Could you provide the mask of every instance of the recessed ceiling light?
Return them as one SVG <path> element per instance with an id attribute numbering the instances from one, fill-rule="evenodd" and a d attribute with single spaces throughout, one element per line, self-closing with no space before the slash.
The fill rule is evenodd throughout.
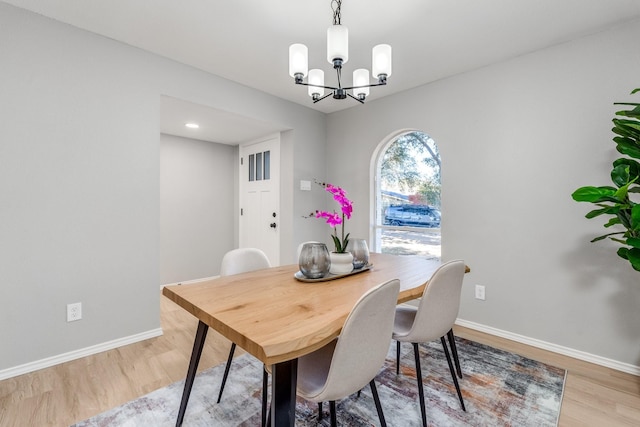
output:
<path id="1" fill-rule="evenodd" d="M 199 127 L 200 126 L 196 123 L 187 123 L 184 125 L 188 128 L 193 129 L 198 129 Z"/>

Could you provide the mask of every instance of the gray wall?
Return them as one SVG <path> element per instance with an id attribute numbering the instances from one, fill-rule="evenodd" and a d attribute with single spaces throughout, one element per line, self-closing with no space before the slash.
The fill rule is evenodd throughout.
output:
<path id="1" fill-rule="evenodd" d="M 583 218 L 590 206 L 573 202 L 570 195 L 580 185 L 608 185 L 611 161 L 617 157 L 610 130 L 616 101 L 633 100 L 628 93 L 640 85 L 640 58 L 636 41 L 640 39 L 640 21 L 448 79 L 329 116 L 327 140 L 329 157 L 328 180 L 343 185 L 354 196 L 356 209 L 350 229 L 353 235 L 368 236 L 368 211 L 358 210 L 360 206 L 370 206 L 369 163 L 375 147 L 399 129 L 420 129 L 431 135 L 439 146 L 443 162 L 442 189 L 442 259 L 464 258 L 473 271 L 465 278 L 460 315 L 461 319 L 637 366 L 640 359 L 640 273 L 633 272 L 627 263 L 616 256 L 613 243 L 590 244 L 589 239 L 606 232 L 601 221 Z M 486 302 L 473 299 L 473 284 L 486 285 Z"/>
<path id="2" fill-rule="evenodd" d="M 325 166 L 322 156 L 305 156 L 308 149 L 315 153 L 325 142 L 325 115 L 186 66 L 5 4 L 0 2 L 0 198 L 0 342 L 5 343 L 0 352 L 0 371 L 159 329 L 160 243 L 160 158 L 159 111 L 161 94 L 276 124 L 280 129 L 292 129 L 287 138 L 287 154 L 289 162 L 282 188 L 291 194 L 286 201 L 295 214 L 280 226 L 289 237 L 300 227 L 320 227 L 301 219 L 294 182 L 312 175 L 324 180 Z M 83 320 L 66 323 L 66 303 L 83 302 Z"/>
<path id="3" fill-rule="evenodd" d="M 639 85 L 640 59 L 635 41 L 640 38 L 638 22 L 328 116 L 177 63 L 0 3 L 0 251 L 0 343 L 0 371 L 158 328 L 161 275 L 159 96 L 166 95 L 277 124 L 281 129 L 292 129 L 283 134 L 283 213 L 281 220 L 283 261 L 292 260 L 297 242 L 329 235 L 323 222 L 302 217 L 328 199 L 320 192 L 300 192 L 299 180 L 326 179 L 344 186 L 355 201 L 356 213 L 349 225 L 352 235 L 368 235 L 368 213 L 358 209 L 369 204 L 369 159 L 376 145 L 398 129 L 421 129 L 431 134 L 439 145 L 443 160 L 443 258 L 464 258 L 474 271 L 467 276 L 460 316 L 469 321 L 635 365 L 639 363 L 638 332 L 640 293 L 638 275 L 616 257 L 610 243 L 589 244 L 587 240 L 601 232 L 598 222 L 582 218 L 589 207 L 572 202 L 569 194 L 580 185 L 607 183 L 610 163 L 615 157 L 610 130 L 615 101 L 628 99 L 628 92 Z M 84 320 L 66 324 L 66 303 L 83 301 Z M 485 303 L 472 299 L 475 282 L 488 286 Z"/>
<path id="4" fill-rule="evenodd" d="M 235 247 L 234 241 L 237 234 L 234 226 L 236 198 L 234 177 L 237 154 L 237 147 L 209 142 L 161 134 L 160 145 L 160 284 L 168 284 L 214 276 L 219 274 L 220 261 L 225 253 Z"/>

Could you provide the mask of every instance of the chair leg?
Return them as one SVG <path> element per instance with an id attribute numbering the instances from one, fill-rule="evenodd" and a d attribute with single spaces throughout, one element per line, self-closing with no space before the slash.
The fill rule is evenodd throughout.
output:
<path id="1" fill-rule="evenodd" d="M 372 393 L 381 425 L 381 427 L 386 427 L 386 422 L 380 402 L 380 401 L 377 390 L 374 380 L 371 380 L 370 385 L 372 392 Z"/>
<path id="2" fill-rule="evenodd" d="M 336 405 L 335 401 L 331 401 L 329 402 L 330 406 L 330 415 L 331 427 L 337 427 L 336 407 Z"/>
<path id="3" fill-rule="evenodd" d="M 322 402 L 318 402 L 318 421 L 321 421 L 323 417 L 322 406 L 323 406 Z"/>
<path id="4" fill-rule="evenodd" d="M 219 394 L 217 401 L 217 403 L 220 403 L 222 394 L 224 389 L 229 371 L 236 346 L 236 345 L 237 344 L 233 343 L 232 344 L 225 369 Z"/>
<path id="5" fill-rule="evenodd" d="M 447 334 L 448 340 L 451 347 L 451 351 L 458 376 L 458 377 L 462 379 L 463 377 L 461 370 L 461 366 L 459 360 L 454 334 L 452 329 L 451 328 Z"/>
<path id="6" fill-rule="evenodd" d="M 467 412 L 466 410 L 460 388 L 457 378 L 447 346 L 446 342 L 443 335 L 443 337 L 441 337 L 441 341 L 447 361 L 448 363 L 452 378 L 454 382 L 456 389 L 463 411 Z"/>
<path id="7" fill-rule="evenodd" d="M 422 420 L 423 427 L 427 427 L 427 423 L 425 403 L 423 386 L 421 370 L 419 350 L 418 343 L 411 343 L 413 344 L 415 360 L 416 369 L 416 373 L 418 385 L 419 397 Z"/>
<path id="8" fill-rule="evenodd" d="M 400 371 L 399 358 L 400 360 L 400 341 L 396 341 L 396 374 L 399 375 Z"/>
<path id="9" fill-rule="evenodd" d="M 261 425 L 263 427 L 267 426 L 266 425 L 267 409 L 267 404 L 268 382 L 268 374 L 264 365 L 263 366 L 263 378 L 262 401 Z"/>

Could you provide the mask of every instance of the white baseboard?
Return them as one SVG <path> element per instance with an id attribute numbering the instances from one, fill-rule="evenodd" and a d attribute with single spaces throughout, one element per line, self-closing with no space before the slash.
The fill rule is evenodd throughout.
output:
<path id="1" fill-rule="evenodd" d="M 457 325 L 545 350 L 634 375 L 640 376 L 640 366 L 625 363 L 536 339 L 461 319 L 456 319 Z M 162 328 L 152 330 L 88 347 L 10 368 L 0 371 L 0 381 L 6 379 L 91 355 L 148 339 L 163 335 Z M 184 284 L 195 283 L 209 279 L 199 279 L 192 281 L 180 283 Z"/>
<path id="2" fill-rule="evenodd" d="M 550 351 L 556 353 L 623 372 L 635 375 L 640 377 L 640 366 L 625 363 L 566 347 L 502 330 L 476 323 L 460 319 L 456 319 L 456 324 L 460 326 L 475 330 L 521 343 L 534 347 Z"/>
<path id="3" fill-rule="evenodd" d="M 179 285 L 185 285 L 197 283 L 201 282 L 215 279 L 221 276 L 210 276 L 212 277 L 208 277 L 197 279 L 192 280 L 173 283 L 165 284 L 160 286 L 160 290 L 161 289 L 166 286 Z"/>
<path id="4" fill-rule="evenodd" d="M 32 362 L 3 370 L 0 370 L 0 380 L 6 379 L 63 363 L 109 350 L 155 337 L 161 336 L 163 333 L 161 328 L 157 328 L 152 330 L 88 347 Z"/>

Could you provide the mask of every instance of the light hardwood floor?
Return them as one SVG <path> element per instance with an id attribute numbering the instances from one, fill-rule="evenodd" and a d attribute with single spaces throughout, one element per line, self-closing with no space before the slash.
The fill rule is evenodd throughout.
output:
<path id="1" fill-rule="evenodd" d="M 87 418 L 184 378 L 188 364 L 197 323 L 193 317 L 164 297 L 161 297 L 161 317 L 163 336 L 62 364 L 0 382 L 0 426 L 66 426 Z M 455 327 L 456 335 L 568 369 L 559 426 L 640 426 L 640 377 L 627 374 L 468 329 Z M 200 364 L 200 371 L 227 360 L 230 343 L 210 329 Z"/>

